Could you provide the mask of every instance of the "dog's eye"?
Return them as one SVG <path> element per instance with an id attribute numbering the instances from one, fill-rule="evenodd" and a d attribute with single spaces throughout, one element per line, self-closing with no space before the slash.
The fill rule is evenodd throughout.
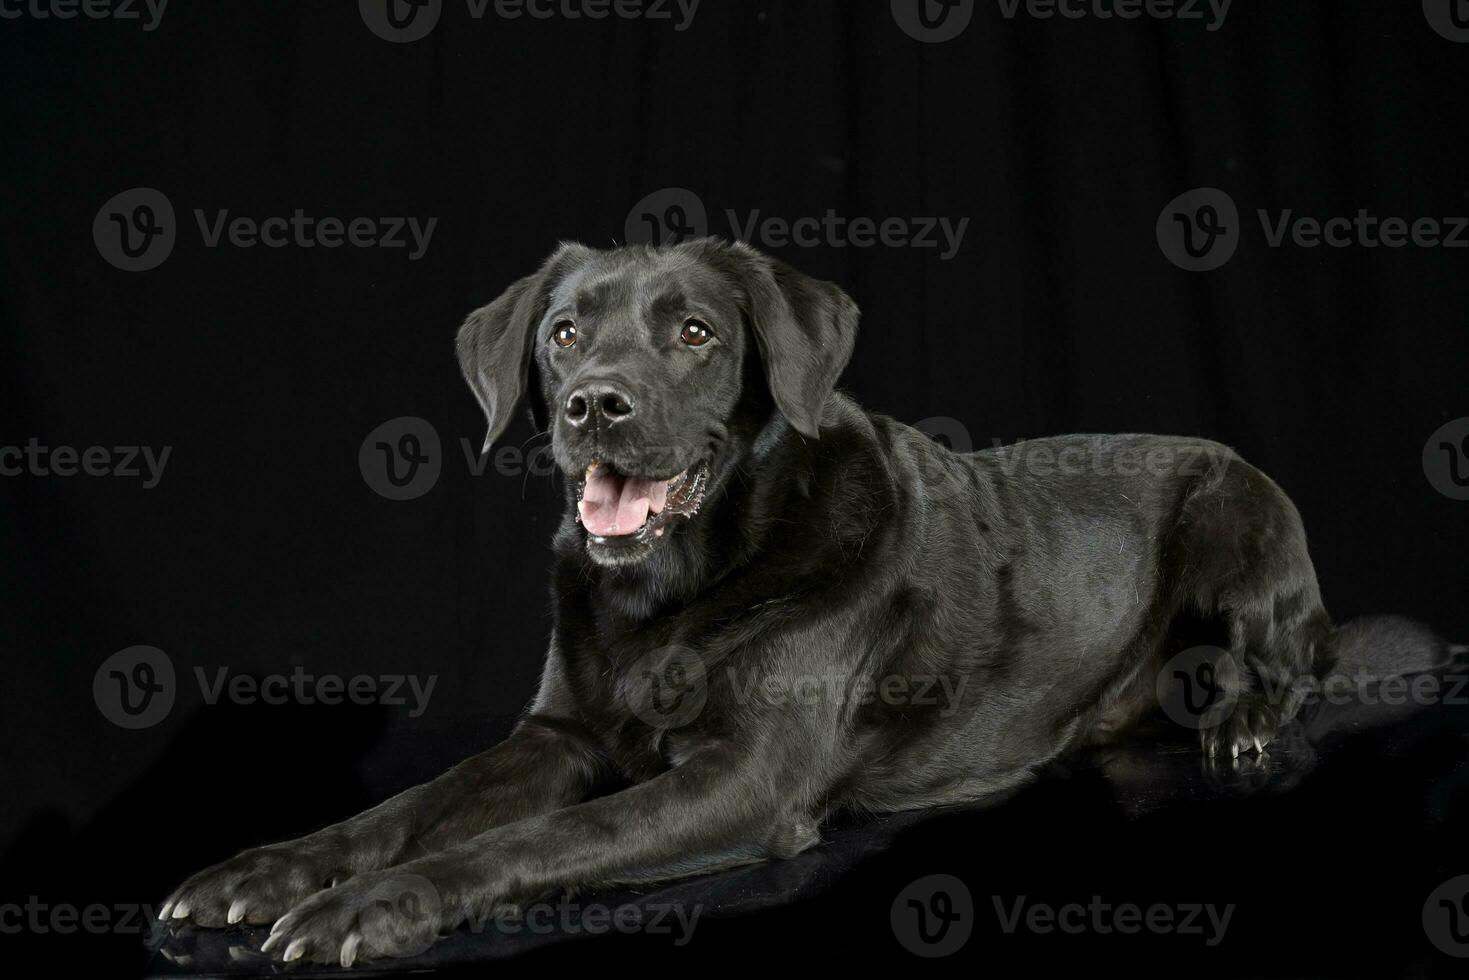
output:
<path id="1" fill-rule="evenodd" d="M 568 320 L 563 320 L 556 324 L 553 331 L 553 341 L 562 348 L 569 348 L 575 344 L 577 337 L 577 329 L 574 323 Z"/>
<path id="2" fill-rule="evenodd" d="M 702 346 L 714 337 L 711 327 L 696 318 L 689 318 L 683 325 L 680 337 L 685 344 L 692 347 Z"/>

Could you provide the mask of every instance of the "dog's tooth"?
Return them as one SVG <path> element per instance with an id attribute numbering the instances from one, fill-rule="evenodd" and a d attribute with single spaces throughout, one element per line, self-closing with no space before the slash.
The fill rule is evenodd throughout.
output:
<path id="1" fill-rule="evenodd" d="M 227 914 L 227 922 L 230 924 L 235 924 L 243 919 L 247 905 L 245 899 L 236 899 L 231 905 Z"/>

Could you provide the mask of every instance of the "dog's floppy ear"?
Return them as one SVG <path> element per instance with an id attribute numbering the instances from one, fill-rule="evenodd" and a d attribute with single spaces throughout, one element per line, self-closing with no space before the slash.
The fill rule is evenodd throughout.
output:
<path id="1" fill-rule="evenodd" d="M 730 247 L 741 261 L 750 307 L 748 311 L 770 390 L 777 406 L 798 433 L 818 439 L 822 408 L 851 356 L 855 340 L 859 310 L 854 300 L 835 284 L 806 276 L 784 263 L 767 256 L 740 242 Z"/>
<path id="2" fill-rule="evenodd" d="M 551 289 L 568 268 L 590 251 L 575 244 L 563 244 L 543 264 L 537 272 L 516 281 L 498 298 L 468 316 L 458 331 L 456 343 L 461 370 L 487 417 L 488 431 L 484 445 L 484 451 L 503 433 L 525 391 L 538 323 L 545 315 Z"/>

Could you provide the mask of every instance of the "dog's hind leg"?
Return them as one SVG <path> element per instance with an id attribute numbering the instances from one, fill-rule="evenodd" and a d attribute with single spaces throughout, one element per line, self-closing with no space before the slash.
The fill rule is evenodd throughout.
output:
<path id="1" fill-rule="evenodd" d="M 1332 625 L 1324 608 L 1298 511 L 1283 491 L 1255 468 L 1233 456 L 1218 459 L 1185 493 L 1170 542 L 1169 560 L 1181 590 L 1179 598 L 1206 616 L 1221 616 L 1227 629 L 1229 649 L 1215 666 L 1218 710 L 1207 716 L 1200 733 L 1202 750 L 1210 757 L 1234 757 L 1247 752 L 1262 753 L 1281 727 L 1296 715 L 1308 685 L 1329 667 Z"/>

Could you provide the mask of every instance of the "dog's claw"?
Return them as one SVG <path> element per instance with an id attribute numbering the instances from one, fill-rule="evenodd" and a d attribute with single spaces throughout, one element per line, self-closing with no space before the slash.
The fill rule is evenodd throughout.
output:
<path id="1" fill-rule="evenodd" d="M 172 919 L 179 919 L 188 918 L 190 907 L 187 902 L 179 901 L 173 909 L 172 914 Z"/>
<path id="2" fill-rule="evenodd" d="M 358 950 L 362 943 L 364 938 L 361 933 L 354 932 L 349 934 L 342 944 L 339 957 L 340 965 L 344 968 L 350 968 L 356 960 Z"/>
<path id="3" fill-rule="evenodd" d="M 163 921 L 167 921 L 170 917 L 171 912 L 176 903 L 172 901 L 168 901 L 164 905 L 157 915 L 158 920 Z"/>
<path id="4" fill-rule="evenodd" d="M 272 934 L 263 942 L 260 951 L 267 954 L 272 948 L 280 943 L 284 937 L 280 934 Z"/>
<path id="5" fill-rule="evenodd" d="M 283 955 L 284 962 L 290 962 L 300 958 L 304 955 L 307 941 L 305 938 L 297 938 L 290 943 L 286 948 Z"/>
<path id="6" fill-rule="evenodd" d="M 244 918 L 246 910 L 247 904 L 244 899 L 236 899 L 231 905 L 227 914 L 227 923 L 232 924 L 238 923 Z"/>

